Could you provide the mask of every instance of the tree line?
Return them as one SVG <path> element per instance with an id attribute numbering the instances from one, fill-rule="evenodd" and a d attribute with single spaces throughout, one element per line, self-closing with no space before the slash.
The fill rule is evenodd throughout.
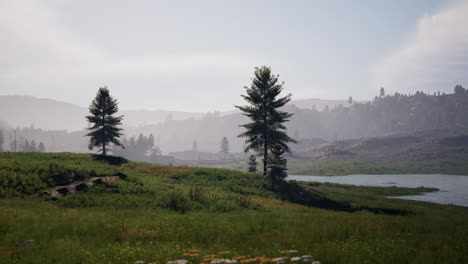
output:
<path id="1" fill-rule="evenodd" d="M 245 138 L 245 152 L 252 151 L 263 157 L 263 175 L 269 178 L 274 186 L 284 181 L 287 176 L 286 171 L 286 159 L 283 154 L 291 151 L 288 144 L 296 141 L 287 135 L 285 124 L 293 114 L 279 110 L 291 100 L 291 94 L 277 99 L 283 90 L 283 83 L 278 83 L 278 76 L 273 74 L 269 67 L 263 66 L 255 69 L 254 77 L 250 87 L 245 87 L 247 94 L 242 96 L 248 104 L 244 106 L 236 106 L 250 119 L 249 123 L 240 126 L 246 130 L 238 136 Z M 154 138 L 151 134 L 148 138 L 140 134 L 137 140 L 133 138 L 122 143 L 119 139 L 122 135 L 120 126 L 123 116 L 116 116 L 118 109 L 117 100 L 112 97 L 107 87 L 100 87 L 89 108 L 90 114 L 86 118 L 91 125 L 90 132 L 86 135 L 89 139 L 89 150 L 96 148 L 105 156 L 111 144 L 115 149 L 114 153 L 138 159 L 146 158 L 149 151 L 153 151 L 148 157 L 160 155 L 154 148 Z M 221 152 L 225 155 L 229 153 L 229 144 L 225 136 L 221 141 Z M 249 161 L 250 171 L 255 171 L 254 164 L 255 154 Z M 191 150 L 198 152 L 198 143 L 195 139 Z"/>
<path id="2" fill-rule="evenodd" d="M 0 131 L 0 152 L 45 152 L 46 150 L 45 144 L 41 141 L 37 143 L 34 139 L 30 139 L 24 134 L 27 134 L 24 129 L 20 129 L 14 130 L 1 128 Z"/>

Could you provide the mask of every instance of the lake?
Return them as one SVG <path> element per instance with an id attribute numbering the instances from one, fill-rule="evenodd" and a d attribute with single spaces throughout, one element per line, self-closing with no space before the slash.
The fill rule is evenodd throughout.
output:
<path id="1" fill-rule="evenodd" d="M 419 195 L 402 196 L 393 198 L 417 200 L 442 204 L 453 204 L 468 207 L 468 176 L 433 174 L 401 174 L 399 175 L 359 175 L 337 176 L 316 176 L 294 175 L 289 175 L 288 180 L 306 181 L 315 182 L 326 182 L 342 184 L 369 186 L 380 186 L 387 187 L 391 186 L 402 187 L 418 187 L 422 186 L 427 187 L 437 188 L 441 191 L 426 193 Z"/>

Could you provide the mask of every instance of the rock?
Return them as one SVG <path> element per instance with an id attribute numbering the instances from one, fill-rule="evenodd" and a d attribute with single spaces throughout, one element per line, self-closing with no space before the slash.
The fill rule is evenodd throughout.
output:
<path id="1" fill-rule="evenodd" d="M 18 246 L 23 245 L 32 245 L 36 244 L 36 241 L 34 240 L 21 240 L 23 241 L 18 241 L 20 242 L 16 243 Z"/>
<path id="2" fill-rule="evenodd" d="M 234 264 L 239 262 L 236 260 L 225 259 L 221 259 L 219 260 L 214 260 L 209 263 L 212 264 L 224 264 L 222 263 L 229 264 Z"/>

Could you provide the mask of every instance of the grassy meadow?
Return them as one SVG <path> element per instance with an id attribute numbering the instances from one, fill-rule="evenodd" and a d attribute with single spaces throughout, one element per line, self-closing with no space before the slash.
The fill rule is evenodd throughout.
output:
<path id="1" fill-rule="evenodd" d="M 424 160 L 416 162 L 405 163 L 405 162 L 387 164 L 366 160 L 342 159 L 333 158 L 322 160 L 288 159 L 288 170 L 289 174 L 296 175 L 329 176 L 339 176 L 357 174 L 431 174 L 436 173 L 452 175 L 468 175 L 468 166 L 466 160 L 458 157 L 456 158 L 446 159 Z M 249 166 L 245 163 L 233 163 L 216 166 L 219 168 L 231 169 L 241 171 L 247 171 Z"/>
<path id="2" fill-rule="evenodd" d="M 392 195 L 409 195 L 433 190 L 424 188 L 360 187 L 332 184 L 290 182 L 275 191 L 261 175 L 223 169 L 175 167 L 129 162 L 120 159 L 100 160 L 91 155 L 78 154 L 0 153 L 0 263 L 134 263 L 139 260 L 148 263 L 165 263 L 171 260 L 186 259 L 193 263 L 210 263 L 207 259 L 244 257 L 239 263 L 266 263 L 274 257 L 311 255 L 322 263 L 468 263 L 468 208 L 386 198 Z M 98 176 L 114 175 L 118 173 L 126 174 L 126 179 L 106 185 L 97 186 L 53 200 L 41 198 L 36 193 L 46 188 Z M 283 250 L 298 250 L 295 254 L 284 254 Z M 22 240 L 35 240 L 31 245 Z"/>

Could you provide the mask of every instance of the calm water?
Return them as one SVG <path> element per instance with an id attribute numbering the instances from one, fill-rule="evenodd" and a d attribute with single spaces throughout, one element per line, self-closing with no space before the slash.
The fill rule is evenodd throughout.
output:
<path id="1" fill-rule="evenodd" d="M 403 196 L 394 198 L 417 200 L 443 204 L 453 204 L 463 206 L 468 206 L 468 176 L 447 175 L 435 174 L 404 174 L 400 175 L 360 175 L 338 176 L 315 176 L 289 175 L 288 179 L 300 181 L 326 182 L 344 184 L 370 186 L 382 186 L 386 187 L 390 186 L 405 187 L 420 187 L 420 186 L 437 188 L 441 191 L 432 192 L 419 195 Z"/>

